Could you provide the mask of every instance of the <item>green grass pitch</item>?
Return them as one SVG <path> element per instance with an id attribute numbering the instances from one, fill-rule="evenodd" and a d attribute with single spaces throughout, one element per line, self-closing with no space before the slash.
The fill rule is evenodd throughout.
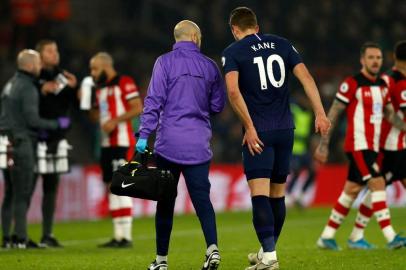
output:
<path id="1" fill-rule="evenodd" d="M 60 249 L 28 250 L 0 250 L 0 269 L 76 269 L 140 269 L 145 270 L 155 255 L 154 228 L 153 218 L 134 219 L 133 235 L 134 239 L 134 249 L 102 249 L 95 247 L 99 243 L 109 239 L 112 227 L 110 220 L 87 222 L 73 222 L 56 224 L 55 233 L 66 248 Z M 370 269 L 401 270 L 406 269 L 406 248 L 392 251 L 385 248 L 385 241 L 375 221 L 372 221 L 366 233 L 367 239 L 380 247 L 376 251 L 356 251 L 348 250 L 345 244 L 353 223 L 355 213 L 354 209 L 336 236 L 344 251 L 337 252 L 320 250 L 316 248 L 315 243 L 328 217 L 330 209 L 310 209 L 304 211 L 290 210 L 277 248 L 281 269 L 355 269 L 359 270 Z M 217 214 L 217 220 L 220 250 L 222 257 L 221 270 L 243 270 L 247 265 L 246 254 L 257 250 L 259 245 L 251 224 L 251 213 L 247 212 Z M 201 269 L 205 247 L 203 238 L 197 218 L 193 215 L 176 217 L 171 242 L 169 258 L 169 270 L 197 270 Z M 395 229 L 400 230 L 406 228 L 406 209 L 391 209 Z M 34 224 L 29 229 L 32 238 L 37 241 L 40 236 L 40 225 Z"/>

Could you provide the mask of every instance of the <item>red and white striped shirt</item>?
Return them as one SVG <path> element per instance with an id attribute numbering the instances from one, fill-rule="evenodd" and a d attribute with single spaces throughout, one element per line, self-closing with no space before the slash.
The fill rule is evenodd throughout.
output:
<path id="1" fill-rule="evenodd" d="M 388 86 L 389 92 L 394 109 L 397 115 L 406 122 L 406 118 L 402 110 L 406 110 L 406 77 L 401 73 L 397 70 L 393 69 L 382 76 Z M 400 130 L 392 125 L 384 119 L 382 126 L 381 145 L 379 146 L 385 150 L 396 151 L 406 149 L 406 132 Z"/>
<path id="2" fill-rule="evenodd" d="M 348 152 L 364 150 L 371 150 L 377 152 L 379 151 L 379 143 L 383 113 L 383 108 L 390 100 L 386 83 L 380 77 L 375 81 L 370 80 L 361 73 L 347 78 L 342 82 L 336 95 L 337 99 L 347 105 L 346 107 L 347 121 L 348 125 L 346 134 L 344 150 Z"/>
<path id="3" fill-rule="evenodd" d="M 139 96 L 138 89 L 134 81 L 130 76 L 118 75 L 109 82 L 103 87 L 96 90 L 96 102 L 100 112 L 100 125 L 102 125 L 111 119 L 113 119 L 123 114 L 129 110 L 129 105 L 128 101 Z M 133 146 L 135 142 L 132 125 L 131 121 L 126 121 L 124 122 L 120 122 L 112 132 L 108 134 L 102 131 L 101 136 L 101 143 L 102 147 L 126 147 Z"/>

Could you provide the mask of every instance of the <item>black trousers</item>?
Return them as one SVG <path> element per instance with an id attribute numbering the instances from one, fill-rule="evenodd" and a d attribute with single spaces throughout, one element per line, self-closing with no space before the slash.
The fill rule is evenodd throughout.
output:
<path id="1" fill-rule="evenodd" d="M 27 214 L 30 201 L 33 182 L 35 155 L 35 148 L 36 142 L 28 136 L 21 136 L 13 140 L 13 155 L 14 165 L 8 170 L 4 170 L 5 180 L 5 194 L 2 207 L 2 223 L 3 237 L 7 237 L 10 236 L 11 226 L 12 221 L 14 220 L 14 232 L 19 240 L 25 240 L 27 237 Z"/>

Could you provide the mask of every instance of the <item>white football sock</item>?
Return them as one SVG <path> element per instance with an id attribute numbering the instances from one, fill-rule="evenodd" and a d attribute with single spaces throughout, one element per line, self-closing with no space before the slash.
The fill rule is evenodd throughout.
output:
<path id="1" fill-rule="evenodd" d="M 156 258 L 156 262 L 159 263 L 164 262 L 162 261 L 168 262 L 168 256 L 163 256 L 157 255 Z"/>
<path id="2" fill-rule="evenodd" d="M 273 252 L 263 252 L 263 257 L 261 261 L 265 264 L 270 264 L 271 260 L 272 261 L 278 260 L 277 259 L 276 251 L 271 251 Z"/>

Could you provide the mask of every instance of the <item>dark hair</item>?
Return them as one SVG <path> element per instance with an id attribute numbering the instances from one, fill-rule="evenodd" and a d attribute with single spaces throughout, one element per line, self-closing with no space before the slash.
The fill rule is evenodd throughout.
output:
<path id="1" fill-rule="evenodd" d="M 369 41 L 367 42 L 366 42 L 361 46 L 360 51 L 360 55 L 363 56 L 368 48 L 376 48 L 380 50 L 382 50 L 381 46 L 378 43 Z"/>
<path id="2" fill-rule="evenodd" d="M 49 45 L 50 44 L 56 44 L 56 41 L 49 39 L 42 39 L 44 40 L 40 40 L 36 45 L 35 50 L 40 53 L 41 53 L 45 46 Z"/>
<path id="3" fill-rule="evenodd" d="M 395 55 L 396 60 L 406 61 L 406 40 L 402 40 L 402 41 L 397 42 L 394 49 Z"/>
<path id="4" fill-rule="evenodd" d="M 245 31 L 246 29 L 253 28 L 257 26 L 257 19 L 255 14 L 250 8 L 244 7 L 238 7 L 231 11 L 229 21 L 230 26 L 235 26 L 239 27 L 242 31 Z"/>

